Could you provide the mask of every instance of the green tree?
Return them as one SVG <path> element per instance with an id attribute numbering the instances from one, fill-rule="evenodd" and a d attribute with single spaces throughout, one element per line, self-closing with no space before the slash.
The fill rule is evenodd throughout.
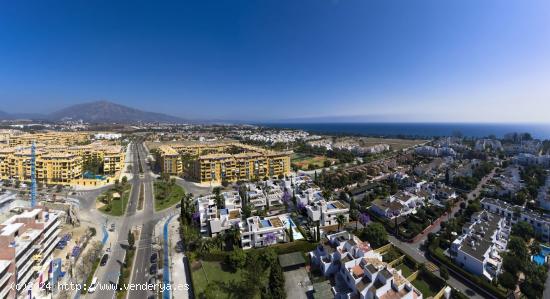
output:
<path id="1" fill-rule="evenodd" d="M 338 230 L 340 230 L 343 225 L 344 225 L 346 221 L 346 217 L 342 214 L 341 214 L 336 217 L 336 220 L 338 224 Z"/>
<path id="2" fill-rule="evenodd" d="M 242 296 L 245 298 L 253 298 L 258 295 L 265 284 L 265 272 L 266 268 L 262 267 L 263 264 L 260 258 L 260 255 L 258 251 L 251 251 L 247 253 L 245 268 L 242 274 L 242 278 L 243 292 Z"/>
<path id="3" fill-rule="evenodd" d="M 220 187 L 216 187 L 213 189 L 214 199 L 215 203 L 218 209 L 220 209 L 224 208 L 225 204 L 222 196 L 221 195 L 221 189 Z"/>
<path id="4" fill-rule="evenodd" d="M 533 240 L 529 247 L 530 253 L 532 255 L 536 255 L 540 254 L 541 250 L 540 244 L 537 240 Z"/>
<path id="5" fill-rule="evenodd" d="M 133 250 L 135 243 L 135 239 L 134 235 L 131 231 L 130 229 L 128 232 L 128 244 L 131 250 L 132 248 Z"/>
<path id="6" fill-rule="evenodd" d="M 241 249 L 237 249 L 233 251 L 232 251 L 230 255 L 228 255 L 226 261 L 228 266 L 235 271 L 245 266 L 246 262 L 246 253 Z"/>
<path id="7" fill-rule="evenodd" d="M 388 236 L 386 231 L 383 225 L 377 222 L 373 222 L 363 229 L 361 233 L 361 238 L 368 241 L 375 249 L 384 245 L 388 242 Z"/>
<path id="8" fill-rule="evenodd" d="M 346 195 L 345 191 L 341 191 L 339 194 L 339 200 L 344 201 L 348 200 L 347 199 L 347 193 Z M 351 204 L 350 205 L 351 207 Z"/>
<path id="9" fill-rule="evenodd" d="M 282 269 L 279 263 L 277 262 L 272 264 L 270 268 L 269 283 L 269 287 L 270 297 L 275 299 L 276 298 L 286 298 L 286 294 L 284 284 L 285 286 L 285 281 Z"/>
<path id="10" fill-rule="evenodd" d="M 507 247 L 509 251 L 514 257 L 518 259 L 525 265 L 525 264 L 529 259 L 529 253 L 526 245 L 523 239 L 519 237 L 515 236 L 511 236 L 508 243 Z"/>
<path id="11" fill-rule="evenodd" d="M 513 274 L 507 271 L 504 271 L 503 273 L 498 276 L 498 280 L 499 284 L 509 290 L 515 290 L 517 282 L 517 277 Z"/>
<path id="12" fill-rule="evenodd" d="M 525 279 L 520 285 L 520 289 L 523 294 L 528 298 L 542 298 L 546 279 L 547 279 L 547 271 L 546 266 L 539 266 L 531 262 L 530 266 L 524 269 Z"/>
<path id="13" fill-rule="evenodd" d="M 512 226 L 511 235 L 514 235 L 522 238 L 523 240 L 527 241 L 534 237 L 534 230 L 532 226 L 528 223 L 524 221 L 520 221 L 518 222 Z"/>

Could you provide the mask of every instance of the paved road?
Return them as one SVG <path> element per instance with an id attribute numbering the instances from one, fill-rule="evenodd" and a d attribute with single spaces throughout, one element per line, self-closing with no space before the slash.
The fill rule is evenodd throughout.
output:
<path id="1" fill-rule="evenodd" d="M 85 298 L 109 299 L 115 297 L 114 284 L 118 279 L 125 253 L 124 247 L 127 243 L 127 232 L 134 227 L 141 227 L 141 234 L 135 245 L 136 249 L 135 262 L 131 276 L 131 283 L 145 285 L 149 280 L 150 256 L 153 251 L 152 240 L 156 223 L 170 214 L 174 214 L 174 209 L 169 209 L 159 212 L 154 212 L 153 183 L 155 177 L 150 171 L 145 159 L 148 153 L 142 142 L 131 142 L 128 147 L 126 164 L 132 166 L 130 172 L 126 174 L 132 187 L 126 212 L 124 216 L 110 216 L 103 214 L 96 209 L 96 197 L 112 186 L 106 186 L 91 190 L 82 190 L 72 197 L 79 199 L 79 214 L 82 223 L 96 227 L 100 235 L 102 226 L 109 227 L 113 222 L 116 226 L 116 231 L 108 233 L 109 237 L 104 249 L 110 248 L 108 263 L 104 266 L 100 266 L 95 274 L 100 284 L 107 287 L 103 290 L 99 288 L 92 294 L 84 295 Z M 178 184 L 185 188 L 187 192 L 191 192 L 196 195 L 208 193 L 212 188 L 198 186 L 193 183 L 178 178 Z M 146 291 L 133 290 L 128 292 L 128 298 L 145 298 L 153 294 Z M 144 185 L 144 205 L 142 210 L 137 210 L 141 183 Z M 142 166 L 144 173 L 139 175 L 139 162 Z M 138 162 L 138 152 L 141 159 Z"/>
<path id="2" fill-rule="evenodd" d="M 106 286 L 111 286 L 118 281 L 118 278 L 125 255 L 124 247 L 127 243 L 127 233 L 131 228 L 130 217 L 119 217 L 115 220 L 118 224 L 116 228 L 116 242 L 111 241 L 111 250 L 110 257 L 106 265 L 97 269 L 96 276 L 98 279 L 98 289 L 92 294 L 87 297 L 100 299 L 113 298 L 115 295 L 115 291 L 111 288 L 107 288 Z M 129 145 L 131 148 L 131 154 L 133 178 L 129 181 L 132 185 L 129 203 L 127 207 L 127 215 L 133 215 L 135 212 L 139 195 L 139 186 L 141 181 L 137 173 L 139 170 L 137 158 L 137 153 L 138 147 L 134 142 Z"/>
<path id="3" fill-rule="evenodd" d="M 136 213 L 132 221 L 137 225 L 142 224 L 140 238 L 136 245 L 137 249 L 136 253 L 134 266 L 132 270 L 131 281 L 133 285 L 140 285 L 144 286 L 148 281 L 151 276 L 149 273 L 150 263 L 150 257 L 153 251 L 152 246 L 152 241 L 154 226 L 157 221 L 154 216 L 154 208 L 152 184 L 154 179 L 149 171 L 149 167 L 145 162 L 145 158 L 148 154 L 142 143 L 139 143 L 138 148 L 140 154 L 142 167 L 144 172 L 140 181 L 144 186 L 144 203 L 143 210 Z M 144 288 L 136 288 L 136 290 L 132 290 L 128 292 L 128 298 L 146 298 L 154 293 L 151 293 Z"/>
<path id="4" fill-rule="evenodd" d="M 191 182 L 181 178 L 176 178 L 176 184 L 184 188 L 185 192 L 192 193 L 194 197 L 210 194 L 212 191 L 213 187 L 207 186 L 200 186 L 197 184 L 193 182 Z"/>

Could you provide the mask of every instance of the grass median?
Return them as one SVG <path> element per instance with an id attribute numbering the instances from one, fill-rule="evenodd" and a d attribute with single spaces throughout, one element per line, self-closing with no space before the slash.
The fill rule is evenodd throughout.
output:
<path id="1" fill-rule="evenodd" d="M 106 214 L 113 216 L 121 216 L 125 214 L 127 204 L 130 196 L 131 188 L 131 184 L 127 183 L 119 184 L 114 186 L 110 189 L 106 191 L 97 198 L 97 200 L 100 205 L 98 210 Z"/>
<path id="2" fill-rule="evenodd" d="M 180 202 L 185 193 L 184 189 L 176 184 L 174 179 L 160 179 L 154 182 L 154 186 L 155 206 L 155 210 L 160 211 L 171 207 L 175 205 Z"/>

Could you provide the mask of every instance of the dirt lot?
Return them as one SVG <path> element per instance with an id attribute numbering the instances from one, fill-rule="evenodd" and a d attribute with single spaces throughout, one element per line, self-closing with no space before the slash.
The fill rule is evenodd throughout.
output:
<path id="1" fill-rule="evenodd" d="M 303 170 L 307 170 L 309 165 L 312 164 L 316 167 L 314 168 L 319 168 L 324 167 L 324 161 L 328 160 L 331 164 L 334 163 L 335 159 L 333 159 L 322 156 L 305 155 L 305 154 L 296 153 L 292 155 L 292 160 L 291 162 L 296 165 L 299 169 Z"/>

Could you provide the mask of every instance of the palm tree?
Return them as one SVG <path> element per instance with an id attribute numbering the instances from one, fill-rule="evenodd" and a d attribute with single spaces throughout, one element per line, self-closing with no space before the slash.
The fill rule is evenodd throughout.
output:
<path id="1" fill-rule="evenodd" d="M 342 214 L 341 214 L 336 217 L 336 220 L 338 224 L 338 230 L 340 230 L 341 226 L 345 223 L 346 219 L 344 215 Z"/>

